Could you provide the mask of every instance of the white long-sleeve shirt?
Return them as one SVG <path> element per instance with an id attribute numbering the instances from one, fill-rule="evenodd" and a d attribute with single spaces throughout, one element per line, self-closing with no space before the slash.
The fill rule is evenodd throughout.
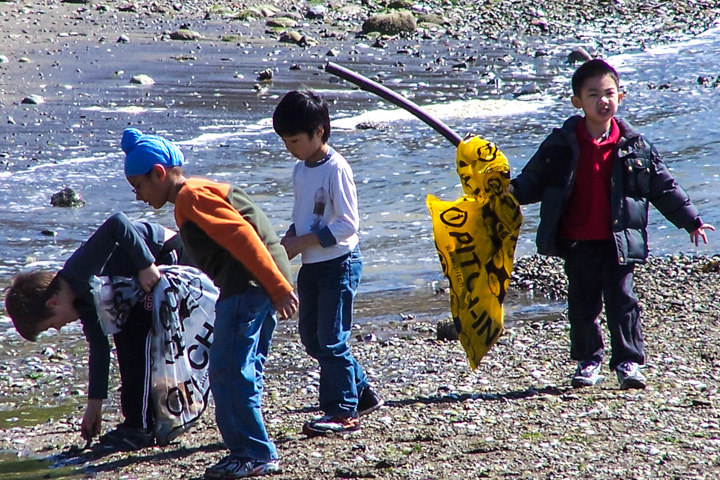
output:
<path id="1" fill-rule="evenodd" d="M 351 167 L 343 156 L 330 148 L 325 158 L 315 163 L 299 161 L 294 165 L 293 178 L 295 200 L 292 214 L 295 232 L 298 236 L 313 232 L 317 234 L 321 244 L 311 246 L 301 251 L 302 263 L 316 263 L 339 257 L 352 251 L 358 244 L 359 215 L 356 188 Z"/>

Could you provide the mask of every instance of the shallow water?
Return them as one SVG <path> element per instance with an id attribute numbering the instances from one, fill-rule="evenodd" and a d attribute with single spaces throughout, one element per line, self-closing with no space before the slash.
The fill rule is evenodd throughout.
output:
<path id="1" fill-rule="evenodd" d="M 46 103 L 35 106 L 8 103 L 7 114 L 15 122 L 0 125 L 5 144 L 0 149 L 9 165 L 0 174 L 0 202 L 5 206 L 0 213 L 0 285 L 6 285 L 15 272 L 31 261 L 57 267 L 110 213 L 123 210 L 133 218 L 148 218 L 173 226 L 170 205 L 157 212 L 136 201 L 121 173 L 120 134 L 127 125 L 166 136 L 179 143 L 187 158 L 186 172 L 243 185 L 265 209 L 281 234 L 288 225 L 292 202 L 291 178 L 292 162 L 268 122 L 274 106 L 285 91 L 302 86 L 314 88 L 330 100 L 333 118 L 332 145 L 347 157 L 354 169 L 360 199 L 361 237 L 365 266 L 359 301 L 359 317 L 393 319 L 407 304 L 432 317 L 445 316 L 448 304 L 434 293 L 435 282 L 444 283 L 435 252 L 425 198 L 429 193 L 450 200 L 460 195 L 452 145 L 426 125 L 412 118 L 396 118 L 387 102 L 338 80 L 323 71 L 326 47 L 304 50 L 282 45 L 256 43 L 252 46 L 219 42 L 151 42 L 149 36 L 126 44 L 90 44 L 69 36 L 51 55 L 36 51 L 31 64 L 14 64 L 2 70 L 2 87 L 21 96 L 38 92 L 46 97 Z M 509 158 L 516 174 L 552 128 L 574 113 L 568 98 L 569 79 L 574 67 L 565 63 L 565 50 L 551 50 L 549 56 L 520 56 L 518 63 L 507 62 L 507 44 L 485 45 L 454 44 L 442 41 L 379 49 L 352 40 L 338 49 L 344 53 L 330 60 L 372 78 L 430 109 L 461 136 L 470 132 L 496 142 Z M 717 76 L 720 71 L 720 32 L 714 30 L 692 42 L 608 59 L 619 68 L 627 94 L 619 113 L 651 138 L 670 168 L 701 209 L 706 222 L 718 223 L 720 141 L 718 89 L 697 84 L 698 74 Z M 686 237 L 653 211 L 649 230 L 654 255 L 680 251 L 706 253 L 718 251 L 714 244 L 695 248 Z M 507 297 L 508 319 L 544 311 L 544 305 L 515 292 Z M 48 198 L 66 185 L 78 191 L 88 203 L 80 209 L 51 208 Z M 517 255 L 533 254 L 537 206 L 524 208 L 525 219 Z M 530 82 L 537 82 L 544 94 L 517 98 L 512 94 Z M 131 75 L 147 73 L 157 82 L 148 88 L 129 85 Z M 274 80 L 255 89 L 257 71 L 273 68 Z M 382 129 L 361 130 L 353 127 L 367 119 L 383 122 Z M 467 69 L 452 68 L 454 64 L 473 54 L 479 60 Z M 529 40 L 528 51 L 546 46 Z M 15 82 L 28 82 L 24 92 Z"/>
<path id="2" fill-rule="evenodd" d="M 20 457 L 12 453 L 4 453 L 0 452 L 0 480 L 32 480 L 55 479 L 87 478 L 84 471 L 80 468 L 69 466 L 54 466 L 51 459 L 37 459 Z"/>

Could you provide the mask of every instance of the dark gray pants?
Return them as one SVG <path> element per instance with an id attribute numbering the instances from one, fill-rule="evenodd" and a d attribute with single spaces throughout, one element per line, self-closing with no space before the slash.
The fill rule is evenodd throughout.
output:
<path id="1" fill-rule="evenodd" d="M 578 241 L 565 243 L 563 254 L 565 261 L 565 271 L 568 281 L 568 316 L 570 324 L 571 358 L 578 361 L 593 360 L 602 363 L 605 356 L 605 345 L 601 326 L 598 317 L 602 311 L 603 299 L 605 304 L 605 313 L 611 341 L 611 355 L 609 367 L 613 371 L 622 361 L 632 361 L 642 365 L 645 363 L 644 344 L 638 302 L 633 292 L 633 280 L 634 264 L 619 266 L 614 241 Z"/>

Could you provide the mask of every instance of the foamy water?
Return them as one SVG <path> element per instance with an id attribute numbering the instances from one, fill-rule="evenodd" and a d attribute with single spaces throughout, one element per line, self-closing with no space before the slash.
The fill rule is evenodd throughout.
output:
<path id="1" fill-rule="evenodd" d="M 45 117 L 36 117 L 27 109 L 27 127 L 19 131 L 41 138 L 6 146 L 9 152 L 27 157 L 28 162 L 0 175 L 0 224 L 0 284 L 30 261 L 61 263 L 111 213 L 124 210 L 132 218 L 146 218 L 173 227 L 171 205 L 157 212 L 136 201 L 122 173 L 122 156 L 118 145 L 123 127 L 132 126 L 166 136 L 181 145 L 187 160 L 187 173 L 242 185 L 267 212 L 280 234 L 290 223 L 292 200 L 291 174 L 293 161 L 272 129 L 270 120 L 274 106 L 285 91 L 302 86 L 314 88 L 331 101 L 332 124 L 331 144 L 349 160 L 354 170 L 360 200 L 361 238 L 366 266 L 360 292 L 426 290 L 443 277 L 433 244 L 430 220 L 424 201 L 429 193 L 450 200 L 462 194 L 454 167 L 455 147 L 428 126 L 376 96 L 340 82 L 329 74 L 310 69 L 279 76 L 267 93 L 253 92 L 249 81 L 239 85 L 205 70 L 193 70 L 194 80 L 184 82 L 182 66 L 173 66 L 163 83 L 164 69 L 153 73 L 158 81 L 154 86 L 135 90 L 122 85 L 103 86 L 100 93 L 82 93 L 92 86 L 63 89 L 60 99 L 37 108 L 49 109 Z M 706 221 L 718 225 L 720 154 L 720 90 L 698 84 L 698 74 L 717 75 L 720 70 L 720 33 L 716 29 L 689 42 L 608 59 L 619 68 L 627 95 L 619 111 L 653 141 L 671 170 L 699 206 Z M 520 65 L 495 66 L 497 75 L 505 84 L 518 77 L 518 85 L 502 95 L 487 93 L 477 72 L 427 73 L 419 66 L 395 71 L 383 63 L 385 86 L 407 95 L 462 136 L 471 132 L 496 143 L 509 159 L 514 173 L 518 173 L 551 129 L 576 112 L 569 103 L 569 79 L 574 68 L 559 59 L 537 58 Z M 653 210 L 649 229 L 653 253 L 715 253 L 720 240 L 711 234 L 711 246 L 691 246 L 686 233 L 675 229 Z M 88 203 L 81 209 L 62 209 L 49 206 L 50 196 L 67 185 L 78 191 Z M 524 208 L 525 221 L 518 247 L 518 255 L 533 253 L 537 206 Z M 514 98 L 511 92 L 534 80 L 546 94 Z M 367 56 L 349 67 L 362 71 L 373 58 Z M 380 129 L 361 130 L 354 127 L 363 122 L 379 123 Z M 247 68 L 267 67 L 267 59 L 259 59 Z M 219 45 L 215 57 L 228 56 Z M 57 233 L 53 236 L 42 235 L 43 229 Z M 160 48 L 172 49 L 178 46 L 164 43 Z"/>

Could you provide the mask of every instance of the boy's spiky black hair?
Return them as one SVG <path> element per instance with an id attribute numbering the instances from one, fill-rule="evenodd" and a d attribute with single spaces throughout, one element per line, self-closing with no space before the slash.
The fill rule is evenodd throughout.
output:
<path id="1" fill-rule="evenodd" d="M 602 77 L 609 74 L 615 82 L 618 88 L 620 87 L 619 75 L 615 69 L 604 60 L 600 59 L 593 59 L 585 62 L 574 72 L 572 79 L 572 88 L 574 96 L 579 96 L 586 81 L 590 78 Z"/>
<path id="2" fill-rule="evenodd" d="M 290 136 L 305 132 L 311 137 L 319 127 L 321 126 L 325 129 L 321 140 L 326 143 L 330 135 L 330 120 L 328 106 L 324 99 L 316 93 L 310 90 L 293 90 L 284 95 L 273 113 L 273 127 L 276 133 L 281 136 Z"/>

